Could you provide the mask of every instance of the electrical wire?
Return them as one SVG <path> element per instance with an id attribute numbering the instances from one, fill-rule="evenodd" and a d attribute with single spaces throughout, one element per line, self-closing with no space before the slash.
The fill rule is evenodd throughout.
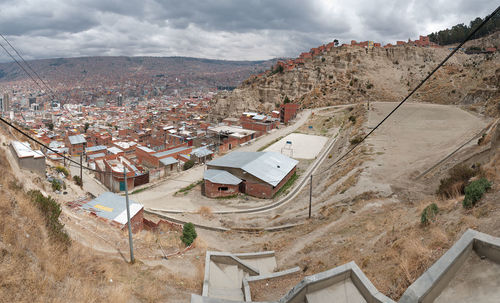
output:
<path id="1" fill-rule="evenodd" d="M 453 56 L 464 44 L 474 36 L 479 29 L 483 26 L 494 16 L 500 11 L 500 6 L 495 9 L 495 11 L 484 19 L 482 23 L 475 28 L 466 38 L 463 42 L 462 42 L 440 63 L 409 93 L 391 112 L 387 115 L 367 134 L 358 142 L 345 153 L 338 159 L 324 170 L 323 170 L 318 173 L 314 174 L 316 176 L 328 171 L 342 160 L 364 141 L 379 127 L 400 107 L 430 78 L 433 74 L 447 62 L 449 58 Z"/>

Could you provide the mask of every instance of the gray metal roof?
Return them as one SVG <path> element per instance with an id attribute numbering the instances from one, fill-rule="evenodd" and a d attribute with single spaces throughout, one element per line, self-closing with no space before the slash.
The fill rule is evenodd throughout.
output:
<path id="1" fill-rule="evenodd" d="M 124 224 L 127 222 L 126 215 L 126 204 L 125 197 L 109 192 L 105 192 L 93 200 L 83 205 L 82 204 L 82 209 L 96 213 L 98 216 Z M 129 201 L 130 209 L 130 217 L 133 218 L 143 207 L 142 205 L 130 199 Z"/>
<path id="2" fill-rule="evenodd" d="M 80 134 L 79 135 L 69 136 L 68 138 L 70 142 L 72 145 L 86 143 L 86 140 L 84 136 Z"/>
<path id="3" fill-rule="evenodd" d="M 202 157 L 207 156 L 213 154 L 213 151 L 210 150 L 206 147 L 199 147 L 201 148 L 194 149 L 191 154 L 195 155 L 197 157 Z"/>
<path id="4" fill-rule="evenodd" d="M 267 183 L 273 186 L 277 186 L 283 179 L 298 163 L 298 161 L 285 156 L 279 153 L 271 152 L 233 152 L 207 163 L 208 166 L 226 167 L 239 168 Z"/>
<path id="5" fill-rule="evenodd" d="M 173 164 L 178 163 L 178 160 L 174 159 L 176 158 L 170 157 L 166 157 L 168 158 L 163 158 L 159 160 L 162 164 L 166 166 L 166 165 L 170 165 Z"/>
<path id="6" fill-rule="evenodd" d="M 153 155 L 157 157 L 161 157 L 175 153 L 189 149 L 191 147 L 179 147 L 169 150 L 160 152 L 153 154 Z"/>
<path id="7" fill-rule="evenodd" d="M 93 154 L 88 156 L 89 159 L 92 159 L 104 157 L 106 156 L 105 153 L 96 153 L 98 154 Z"/>
<path id="8" fill-rule="evenodd" d="M 209 169 L 204 172 L 204 179 L 209 181 L 213 183 L 223 184 L 236 185 L 242 182 L 242 180 L 240 179 L 228 172 L 223 170 Z"/>
<path id="9" fill-rule="evenodd" d="M 98 146 L 94 146 L 85 148 L 85 151 L 88 152 L 92 152 L 96 151 L 105 150 L 107 149 L 107 146 L 101 145 L 96 145 Z"/>

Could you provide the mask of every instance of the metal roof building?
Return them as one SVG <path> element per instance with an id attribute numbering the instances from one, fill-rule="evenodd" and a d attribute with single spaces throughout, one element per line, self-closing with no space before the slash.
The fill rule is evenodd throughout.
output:
<path id="1" fill-rule="evenodd" d="M 277 186 L 288 174 L 292 170 L 296 167 L 298 161 L 290 158 L 278 153 L 272 152 L 233 152 L 207 163 L 208 167 L 217 167 L 238 168 L 273 186 Z"/>
<path id="2" fill-rule="evenodd" d="M 79 135 L 69 136 L 68 138 L 71 144 L 73 145 L 86 143 L 86 140 L 84 136 L 80 134 Z"/>
<path id="3" fill-rule="evenodd" d="M 204 172 L 204 179 L 209 181 L 213 183 L 224 184 L 236 185 L 242 182 L 242 180 L 236 177 L 228 172 L 223 170 L 209 169 Z"/>
<path id="4" fill-rule="evenodd" d="M 87 211 L 95 214 L 99 217 L 112 221 L 121 225 L 127 224 L 127 219 L 126 202 L 125 197 L 109 192 L 105 192 L 96 198 L 82 205 L 81 208 Z M 133 226 L 135 221 L 142 222 L 142 215 L 143 205 L 134 201 L 129 198 L 130 217 Z M 140 216 L 141 218 L 136 218 L 136 216 Z"/>

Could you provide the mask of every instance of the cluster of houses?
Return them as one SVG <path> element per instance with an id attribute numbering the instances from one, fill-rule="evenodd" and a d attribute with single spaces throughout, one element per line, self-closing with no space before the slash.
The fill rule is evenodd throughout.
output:
<path id="1" fill-rule="evenodd" d="M 132 190 L 136 187 L 200 163 L 205 163 L 218 154 L 222 155 L 241 145 L 245 144 L 287 123 L 297 115 L 299 104 L 289 103 L 284 104 L 278 109 L 269 113 L 245 112 L 238 117 L 224 119 L 221 123 L 211 123 L 207 121 L 207 109 L 206 102 L 195 100 L 190 100 L 169 106 L 147 103 L 134 108 L 114 107 L 94 111 L 84 106 L 73 108 L 63 108 L 57 118 L 55 128 L 51 130 L 35 122 L 31 125 L 33 135 L 51 149 L 31 153 L 33 160 L 39 156 L 55 161 L 66 164 L 63 155 L 71 157 L 78 161 L 81 156 L 83 164 L 95 171 L 95 177 L 112 192 L 123 191 L 125 187 L 124 174 L 126 172 L 128 189 Z M 24 162 L 29 162 L 23 158 L 29 153 L 19 153 L 19 158 Z M 16 148 L 20 149 L 19 144 L 13 144 Z"/>
<path id="2" fill-rule="evenodd" d="M 366 41 L 358 42 L 352 39 L 350 44 L 342 44 L 341 47 L 361 47 L 370 49 L 373 48 L 387 48 L 408 45 L 420 47 L 439 47 L 439 45 L 435 43 L 431 42 L 428 36 L 419 36 L 419 39 L 414 41 L 408 39 L 408 41 L 397 41 L 395 45 L 389 43 L 384 46 L 379 43 L 372 41 Z M 315 48 L 311 48 L 309 52 L 304 52 L 300 54 L 298 58 L 294 59 L 290 59 L 285 61 L 278 61 L 275 67 L 281 66 L 285 70 L 293 70 L 296 66 L 304 64 L 307 60 L 311 60 L 316 57 L 320 56 L 337 46 L 338 43 L 335 41 Z M 263 73 L 257 76 L 265 75 Z"/>

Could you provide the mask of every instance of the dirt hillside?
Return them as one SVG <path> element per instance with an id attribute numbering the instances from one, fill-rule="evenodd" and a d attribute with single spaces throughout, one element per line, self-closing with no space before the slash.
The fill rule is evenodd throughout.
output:
<path id="1" fill-rule="evenodd" d="M 307 108 L 339 104 L 362 102 L 369 100 L 386 101 L 399 101 L 412 89 L 443 59 L 450 53 L 449 48 L 425 48 L 409 46 L 369 49 L 349 46 L 332 48 L 330 51 L 306 60 L 304 64 L 299 64 L 291 70 L 251 77 L 230 93 L 220 95 L 214 100 L 213 107 L 214 117 L 221 117 L 247 110 L 268 111 L 278 106 L 286 96 Z M 500 80 L 500 53 L 468 55 L 459 50 L 437 74 L 412 97 L 412 101 L 417 101 L 444 104 L 460 104 L 468 106 L 473 110 L 491 115 L 498 115 L 500 98 L 498 87 Z M 479 46 L 485 43 L 498 46 L 500 41 L 500 31 L 491 36 L 468 42 Z"/>

